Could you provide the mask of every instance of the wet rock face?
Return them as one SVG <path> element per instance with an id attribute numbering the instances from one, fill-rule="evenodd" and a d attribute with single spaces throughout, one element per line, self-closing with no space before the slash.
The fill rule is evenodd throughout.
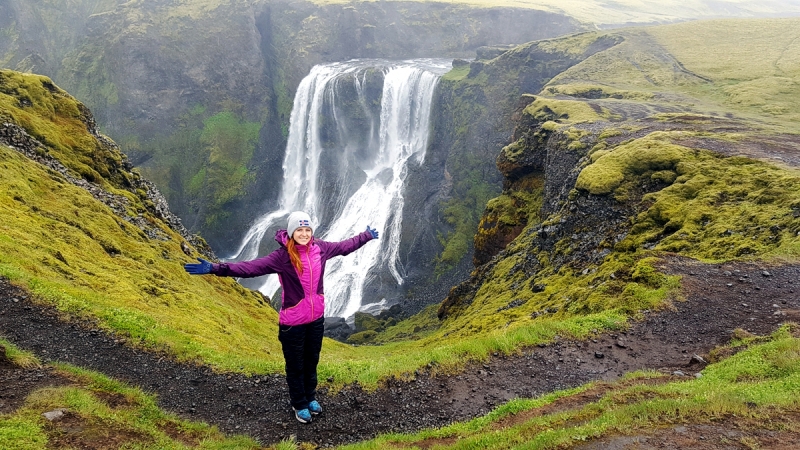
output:
<path id="1" fill-rule="evenodd" d="M 472 302 L 477 291 L 491 272 L 492 267 L 508 255 L 505 247 L 522 233 L 526 233 L 524 248 L 515 250 L 527 253 L 523 264 L 512 269 L 509 276 L 522 272 L 527 279 L 532 277 L 542 268 L 535 255 L 542 251 L 550 253 L 550 263 L 556 271 L 565 264 L 580 270 L 588 265 L 600 263 L 614 245 L 627 235 L 626 223 L 636 211 L 633 202 L 621 203 L 608 196 L 580 195 L 569 197 L 588 151 L 596 141 L 599 129 L 592 126 L 584 126 L 585 136 L 581 138 L 582 146 L 570 146 L 572 139 L 562 132 L 543 132 L 541 124 L 526 118 L 527 122 L 517 127 L 515 143 L 505 148 L 498 158 L 498 166 L 505 175 L 503 196 L 509 199 L 516 199 L 505 206 L 506 223 L 498 219 L 498 208 L 488 208 L 482 219 L 479 231 L 476 235 L 474 261 L 478 268 L 470 279 L 453 288 L 439 310 L 439 317 L 443 318 L 457 313 Z M 541 207 L 537 215 L 543 218 L 557 212 L 561 216 L 555 221 L 549 221 L 526 229 L 529 205 L 522 203 L 520 193 L 538 185 L 530 180 L 538 178 L 541 188 Z M 557 245 L 570 251 L 555 251 Z"/>
<path id="2" fill-rule="evenodd" d="M 473 263 L 477 266 L 487 263 L 494 256 L 502 250 L 520 234 L 527 224 L 524 219 L 520 218 L 519 222 L 513 225 L 506 224 L 493 214 L 485 214 L 480 223 L 475 238 L 473 259 Z M 523 210 L 523 206 L 519 206 L 519 210 Z"/>
<path id="3" fill-rule="evenodd" d="M 542 121 L 524 113 L 524 108 L 534 100 L 534 96 L 525 95 L 521 98 L 515 111 L 512 115 L 513 122 L 517 123 L 512 136 L 512 142 L 500 151 L 495 161 L 498 171 L 503 175 L 503 195 L 505 202 L 495 202 L 488 207 L 482 216 L 474 241 L 473 265 L 478 266 L 486 263 L 518 236 L 527 225 L 531 208 L 538 208 L 538 202 L 528 196 L 513 195 L 517 192 L 529 192 L 541 186 L 547 161 L 547 143 L 551 132 L 541 127 Z"/>
<path id="4" fill-rule="evenodd" d="M 520 110 L 534 100 L 534 96 L 523 96 L 518 107 L 518 111 L 512 116 L 512 120 L 518 123 L 514 130 L 512 138 L 512 143 L 503 148 L 496 158 L 496 166 L 504 178 L 504 189 L 511 188 L 510 184 L 531 173 L 544 171 L 546 165 L 547 151 L 547 142 L 551 132 L 541 127 L 542 121 L 532 117 Z"/>

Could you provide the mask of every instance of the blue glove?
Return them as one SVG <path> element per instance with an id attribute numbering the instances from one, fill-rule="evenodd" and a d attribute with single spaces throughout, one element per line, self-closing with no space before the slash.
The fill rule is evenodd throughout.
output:
<path id="1" fill-rule="evenodd" d="M 369 225 L 367 227 L 367 231 L 369 231 L 372 236 L 373 239 L 378 239 L 378 233 L 377 229 L 371 229 Z"/>
<path id="2" fill-rule="evenodd" d="M 185 264 L 184 267 L 185 271 L 193 275 L 199 275 L 211 273 L 212 269 L 212 263 L 208 261 L 201 258 L 197 258 L 201 263 L 189 264 Z"/>

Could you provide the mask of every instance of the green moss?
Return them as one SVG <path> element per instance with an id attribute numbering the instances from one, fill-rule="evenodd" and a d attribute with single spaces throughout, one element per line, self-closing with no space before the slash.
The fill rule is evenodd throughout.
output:
<path id="1" fill-rule="evenodd" d="M 552 132 L 557 130 L 559 126 L 557 122 L 550 120 L 549 120 L 540 125 L 543 130 Z"/>
<path id="2" fill-rule="evenodd" d="M 451 81 L 459 81 L 465 79 L 468 74 L 470 70 L 470 66 L 465 64 L 464 66 L 456 67 L 452 69 L 442 76 L 442 80 Z"/>
<path id="3" fill-rule="evenodd" d="M 608 110 L 601 108 L 600 112 L 597 111 L 584 101 L 564 100 L 560 100 L 537 96 L 536 100 L 525 108 L 524 113 L 538 120 L 545 121 L 556 120 L 560 122 L 576 123 L 583 122 L 591 122 L 608 118 L 610 114 Z"/>
<path id="4" fill-rule="evenodd" d="M 795 217 L 800 203 L 800 174 L 761 162 L 739 157 L 728 158 L 708 152 L 689 152 L 675 168 L 678 176 L 672 185 L 646 196 L 644 201 L 652 206 L 635 218 L 631 234 L 619 245 L 629 249 L 649 244 L 656 250 L 672 251 L 703 260 L 715 261 L 749 257 L 789 256 L 796 257 L 800 250 L 800 218 Z"/>
<path id="5" fill-rule="evenodd" d="M 460 174 L 459 179 L 454 181 L 454 191 L 458 194 L 442 205 L 442 211 L 445 221 L 452 227 L 452 231 L 446 235 L 440 235 L 439 240 L 443 247 L 443 251 L 436 261 L 435 275 L 439 276 L 454 267 L 468 252 L 472 248 L 473 237 L 477 228 L 483 211 L 488 200 L 495 196 L 498 189 L 487 182 L 485 167 L 478 157 L 468 156 L 454 163 L 453 170 Z"/>
<path id="6" fill-rule="evenodd" d="M 408 318 L 388 327 L 373 338 L 373 342 L 383 344 L 405 340 L 416 340 L 431 334 L 441 326 L 437 314 L 439 304 L 434 304 L 428 306 L 418 313 Z"/>
<path id="7" fill-rule="evenodd" d="M 692 153 L 690 149 L 673 144 L 656 132 L 646 137 L 617 147 L 611 151 L 599 151 L 592 155 L 592 163 L 581 171 L 576 183 L 576 187 L 596 195 L 609 194 L 619 187 L 628 176 L 637 176 L 645 173 L 669 170 L 674 171 L 679 161 L 686 156 Z"/>
<path id="8" fill-rule="evenodd" d="M 522 138 L 504 147 L 501 151 L 502 155 L 510 162 L 515 162 L 520 155 L 523 154 L 526 148 L 525 144 L 525 140 Z"/>
<path id="9" fill-rule="evenodd" d="M 369 343 L 371 343 L 378 334 L 377 330 L 367 330 L 365 331 L 357 332 L 348 337 L 347 342 L 354 345 L 363 345 Z"/>
<path id="10" fill-rule="evenodd" d="M 0 114 L 21 126 L 30 134 L 47 147 L 47 152 L 59 160 L 79 177 L 102 184 L 113 181 L 119 187 L 125 182 L 121 179 L 111 179 L 110 174 L 120 175 L 116 168 L 121 165 L 124 157 L 119 153 L 100 145 L 87 131 L 83 118 L 82 105 L 69 95 L 54 85 L 50 78 L 34 75 L 26 75 L 6 70 L 0 70 Z"/>
<path id="11" fill-rule="evenodd" d="M 574 56 L 579 56 L 585 54 L 593 44 L 595 44 L 601 34 L 594 32 L 577 33 L 570 36 L 553 39 L 543 40 L 538 43 L 538 47 L 543 50 L 550 53 L 562 53 Z"/>
<path id="12" fill-rule="evenodd" d="M 501 195 L 492 199 L 488 202 L 479 227 L 474 239 L 476 248 L 482 248 L 484 243 L 496 233 L 510 233 L 508 229 L 540 222 L 539 213 L 543 200 L 543 190 L 544 180 L 540 175 L 532 174 L 517 181 L 514 185 L 514 189 L 506 191 Z"/>
<path id="13" fill-rule="evenodd" d="M 622 130 L 616 128 L 610 127 L 606 127 L 600 134 L 598 138 L 598 139 L 602 140 L 609 139 L 607 138 L 618 136 L 623 134 Z"/>
<path id="14" fill-rule="evenodd" d="M 201 141 L 209 151 L 206 186 L 214 186 L 213 200 L 211 204 L 212 208 L 218 208 L 230 201 L 237 198 L 246 191 L 245 187 L 253 180 L 247 168 L 253 154 L 261 126 L 257 123 L 251 123 L 244 121 L 228 110 L 216 114 L 205 120 L 203 131 L 200 137 Z"/>
<path id="15" fill-rule="evenodd" d="M 360 312 L 356 312 L 354 316 L 355 328 L 357 332 L 368 331 L 379 331 L 383 329 L 383 323 L 375 317 L 369 314 Z"/>

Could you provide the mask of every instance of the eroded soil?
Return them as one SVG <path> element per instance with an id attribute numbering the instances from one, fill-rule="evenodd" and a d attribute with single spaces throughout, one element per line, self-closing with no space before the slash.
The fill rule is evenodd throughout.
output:
<path id="1" fill-rule="evenodd" d="M 585 342 L 559 340 L 549 345 L 530 348 L 515 356 L 496 355 L 486 364 L 473 364 L 456 376 L 432 377 L 422 370 L 413 382 L 391 380 L 375 393 L 368 393 L 353 385 L 332 396 L 323 390 L 319 399 L 326 411 L 312 423 L 305 426 L 293 419 L 283 376 L 250 377 L 216 373 L 205 367 L 175 363 L 162 355 L 140 351 L 86 323 L 61 322 L 53 310 L 32 304 L 26 293 L 0 279 L 0 334 L 24 349 L 31 350 L 44 361 L 62 361 L 99 371 L 157 394 L 160 406 L 181 416 L 218 425 L 224 432 L 249 434 L 267 445 L 294 435 L 297 440 L 327 446 L 363 440 L 388 431 L 411 431 L 474 418 L 513 398 L 535 396 L 597 380 L 614 380 L 624 373 L 638 369 L 654 369 L 679 376 L 692 376 L 704 367 L 710 350 L 729 341 L 737 327 L 758 335 L 768 334 L 786 321 L 800 322 L 800 265 L 771 266 L 757 263 L 702 264 L 675 256 L 662 261 L 663 269 L 683 276 L 685 301 L 674 302 L 674 308 L 651 313 L 622 333 L 599 335 Z M 591 448 L 663 448 L 718 448 L 706 445 L 703 436 L 723 437 L 734 432 L 768 445 L 771 434 L 747 435 L 732 424 L 689 425 L 654 431 L 649 436 L 610 438 Z M 47 369 L 24 370 L 0 363 L 0 413 L 14 410 L 32 389 L 66 382 Z M 780 435 L 781 449 L 800 445 L 800 435 L 787 433 Z"/>

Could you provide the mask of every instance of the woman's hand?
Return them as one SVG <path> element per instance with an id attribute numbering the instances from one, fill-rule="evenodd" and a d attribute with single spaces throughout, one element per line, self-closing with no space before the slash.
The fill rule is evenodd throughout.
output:
<path id="1" fill-rule="evenodd" d="M 377 229 L 372 229 L 368 224 L 367 228 L 367 232 L 368 230 L 372 236 L 373 239 L 378 239 L 378 233 Z"/>
<path id="2" fill-rule="evenodd" d="M 199 275 L 211 273 L 212 269 L 212 263 L 208 261 L 201 258 L 197 258 L 201 263 L 193 263 L 185 264 L 184 268 L 187 273 L 194 275 Z"/>

